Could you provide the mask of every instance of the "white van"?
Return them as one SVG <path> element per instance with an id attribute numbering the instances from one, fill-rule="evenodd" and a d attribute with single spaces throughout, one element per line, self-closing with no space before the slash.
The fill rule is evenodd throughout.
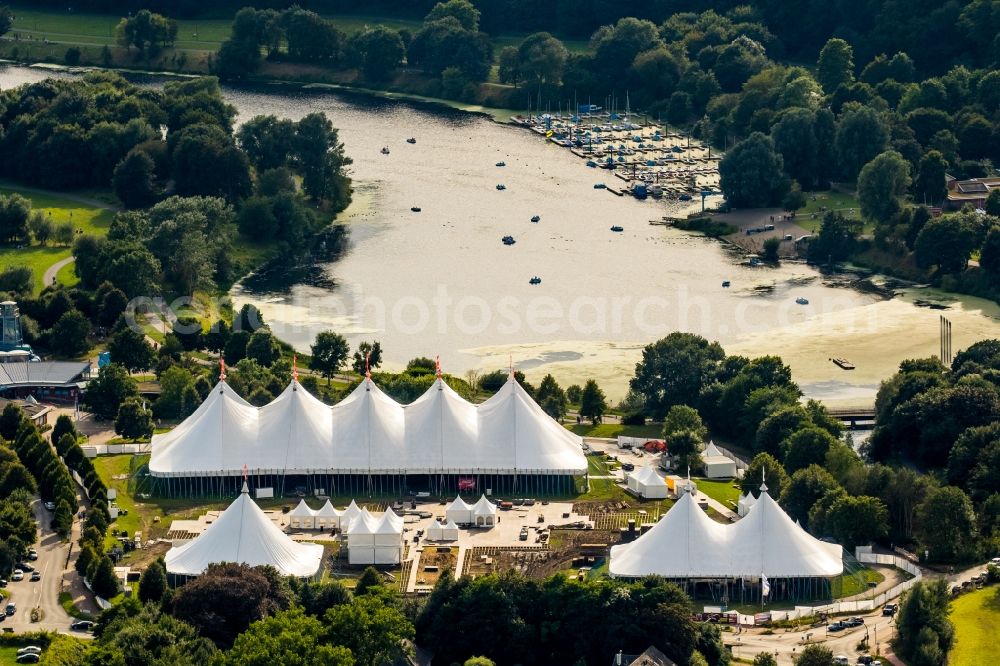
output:
<path id="1" fill-rule="evenodd" d="M 838 655 L 833 658 L 833 664 L 836 666 L 850 666 L 849 657 L 842 655 Z"/>

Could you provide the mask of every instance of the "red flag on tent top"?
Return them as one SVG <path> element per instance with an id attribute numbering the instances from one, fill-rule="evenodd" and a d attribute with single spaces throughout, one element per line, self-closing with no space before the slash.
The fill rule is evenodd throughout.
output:
<path id="1" fill-rule="evenodd" d="M 370 369 L 370 359 L 371 351 L 367 351 L 365 358 L 365 377 L 370 380 L 371 376 Z"/>
<path id="2" fill-rule="evenodd" d="M 441 379 L 442 375 L 441 363 L 439 355 L 436 356 L 435 367 L 436 377 Z"/>
<path id="3" fill-rule="evenodd" d="M 293 381 L 298 381 L 299 377 L 297 369 L 297 355 L 293 352 L 293 362 L 292 375 Z"/>
<path id="4" fill-rule="evenodd" d="M 226 371 L 224 358 L 220 356 L 219 362 L 220 364 L 220 375 L 219 377 L 220 381 L 225 381 L 226 377 Z"/>

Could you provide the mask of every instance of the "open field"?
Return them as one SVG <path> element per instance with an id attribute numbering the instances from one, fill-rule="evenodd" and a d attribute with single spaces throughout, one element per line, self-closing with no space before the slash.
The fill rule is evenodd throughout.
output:
<path id="1" fill-rule="evenodd" d="M 740 494 L 739 486 L 734 486 L 732 481 L 696 478 L 693 479 L 696 484 L 699 491 L 726 506 L 731 508 L 730 502 L 736 503 Z"/>
<path id="2" fill-rule="evenodd" d="M 641 426 L 629 426 L 618 423 L 605 423 L 594 426 L 587 422 L 585 423 L 567 426 L 574 434 L 584 437 L 616 438 L 618 436 L 646 437 L 652 439 L 658 439 L 662 437 L 662 423 L 653 423 Z"/>
<path id="3" fill-rule="evenodd" d="M 56 194 L 41 193 L 30 189 L 4 183 L 0 187 L 0 195 L 20 194 L 31 201 L 33 209 L 41 210 L 56 224 L 72 222 L 78 233 L 101 235 L 106 234 L 113 215 L 111 210 L 88 205 Z M 36 293 L 41 291 L 44 272 L 53 264 L 71 255 L 71 248 L 67 246 L 50 245 L 42 246 L 35 244 L 20 249 L 9 246 L 0 248 L 0 270 L 13 266 L 28 266 L 33 272 Z M 72 267 L 65 267 L 61 272 L 63 281 L 75 280 Z"/>
<path id="4" fill-rule="evenodd" d="M 815 233 L 820 230 L 822 219 L 826 212 L 830 210 L 839 210 L 847 214 L 852 210 L 858 213 L 860 204 L 855 196 L 834 190 L 806 193 L 807 205 L 796 213 L 795 223 L 811 232 Z M 866 224 L 866 232 L 870 231 Z"/>
<path id="5" fill-rule="evenodd" d="M 994 586 L 961 595 L 951 602 L 951 620 L 955 624 L 956 636 L 955 646 L 949 656 L 949 665 L 954 666 L 975 666 L 982 664 L 994 663 L 997 652 L 996 643 L 996 635 L 997 627 L 1000 622 L 1000 588 Z"/>
<path id="6" fill-rule="evenodd" d="M 115 28 L 122 17 L 108 14 L 95 14 L 64 11 L 43 11 L 24 6 L 14 5 L 16 19 L 11 32 L 20 34 L 22 40 L 29 36 L 34 40 L 81 45 L 116 46 Z M 185 50 L 216 51 L 229 36 L 232 17 L 187 20 L 178 20 L 178 32 L 175 48 Z M 381 25 L 398 30 L 407 30 L 415 34 L 422 25 L 422 21 L 387 17 L 347 14 L 329 14 L 324 16 L 333 21 L 338 28 L 349 35 L 360 31 L 370 26 Z M 496 54 L 505 46 L 517 46 L 527 34 L 504 34 L 493 37 Z M 571 53 L 583 53 L 589 48 L 586 40 L 566 40 L 565 45 Z"/>

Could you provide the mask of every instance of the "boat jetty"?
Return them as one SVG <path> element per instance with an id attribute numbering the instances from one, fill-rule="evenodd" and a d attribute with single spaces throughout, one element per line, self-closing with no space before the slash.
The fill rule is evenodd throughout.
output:
<path id="1" fill-rule="evenodd" d="M 591 110 L 584 112 L 581 105 L 581 113 L 572 115 L 550 114 L 515 116 L 510 122 L 526 128 L 556 145 L 566 149 L 583 161 L 587 167 L 608 170 L 618 179 L 618 183 L 600 188 L 619 196 L 629 194 L 640 200 L 648 198 L 687 201 L 719 193 L 719 154 L 713 154 L 712 148 L 686 135 L 669 131 L 665 126 L 642 121 L 638 117 Z"/>

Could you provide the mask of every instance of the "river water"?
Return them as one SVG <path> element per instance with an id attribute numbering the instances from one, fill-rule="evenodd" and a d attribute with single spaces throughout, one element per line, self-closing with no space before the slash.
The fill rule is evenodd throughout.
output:
<path id="1" fill-rule="evenodd" d="M 317 110 L 328 114 L 353 160 L 354 202 L 337 220 L 346 227 L 346 249 L 335 262 L 245 281 L 232 290 L 236 305 L 255 303 L 278 336 L 306 352 L 318 331 L 333 329 L 345 335 L 353 346 L 363 340 L 381 340 L 386 368 L 400 368 L 413 356 L 440 357 L 444 370 L 453 374 L 506 367 L 511 360 L 532 379 L 551 371 L 564 385 L 594 376 L 612 398 L 622 397 L 643 345 L 676 330 L 695 332 L 722 343 L 729 353 L 782 355 L 807 394 L 836 403 L 869 404 L 879 383 L 905 358 L 938 353 L 938 318 L 942 313 L 953 321 L 955 351 L 982 337 L 1000 336 L 1000 310 L 988 301 L 923 290 L 899 290 L 893 299 L 850 287 L 848 276 L 827 277 L 802 264 L 786 263 L 776 268 L 749 267 L 743 256 L 722 243 L 648 223 L 671 211 L 667 204 L 616 197 L 592 186 L 616 181 L 609 172 L 585 168 L 579 159 L 522 129 L 501 125 L 481 116 L 335 92 L 297 91 L 276 87 L 272 90 L 224 90 L 225 97 L 238 109 L 240 122 L 261 113 L 296 119 Z M 48 72 L 20 67 L 0 68 L 0 89 L 46 77 Z M 828 362 L 831 356 L 845 356 L 859 367 L 848 373 Z M 938 302 L 945 312 L 916 305 L 917 300 Z M 503 246 L 500 237 L 510 234 L 517 244 Z"/>

